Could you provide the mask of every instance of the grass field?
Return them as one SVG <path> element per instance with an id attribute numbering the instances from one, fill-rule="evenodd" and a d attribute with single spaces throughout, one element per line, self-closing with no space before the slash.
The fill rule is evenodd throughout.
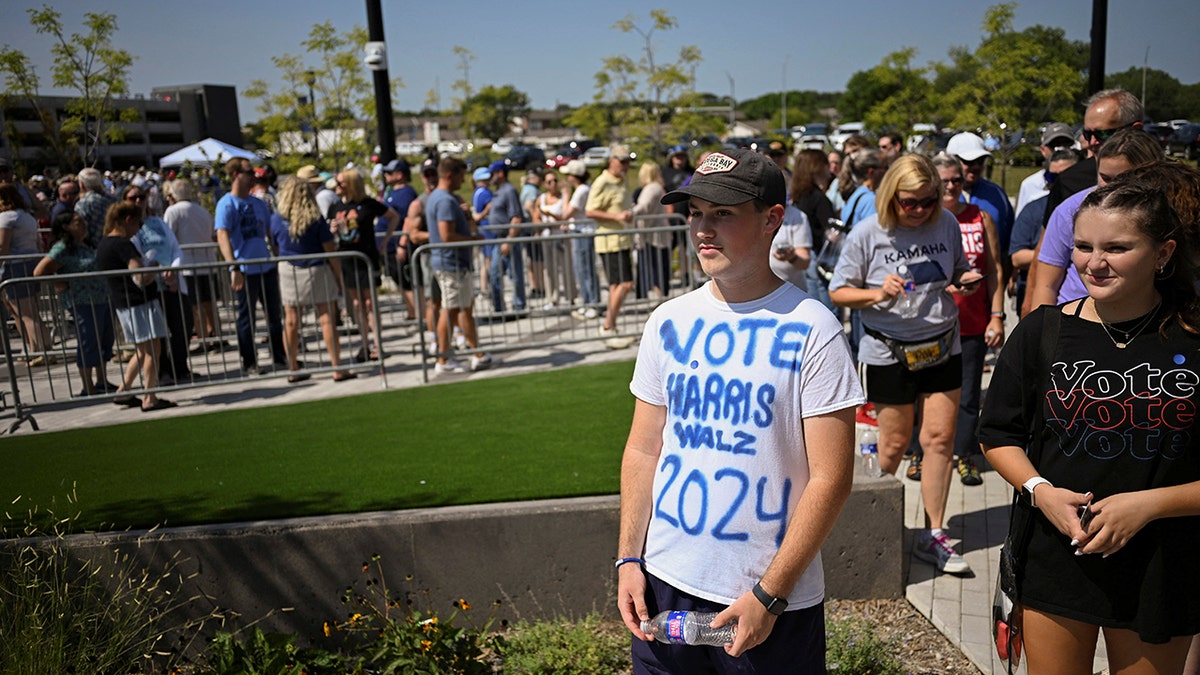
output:
<path id="1" fill-rule="evenodd" d="M 617 493 L 619 464 L 634 405 L 628 388 L 633 362 L 621 362 L 296 404 L 174 418 L 116 426 L 8 437 L 0 446 L 6 465 L 0 486 L 9 513 L 33 505 L 61 504 L 75 486 L 81 528 L 117 529 L 248 520 Z"/>

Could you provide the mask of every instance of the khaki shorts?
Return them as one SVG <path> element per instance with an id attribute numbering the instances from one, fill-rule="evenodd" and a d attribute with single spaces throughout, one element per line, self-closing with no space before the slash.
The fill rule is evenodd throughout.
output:
<path id="1" fill-rule="evenodd" d="M 292 307 L 304 307 L 327 304 L 337 299 L 337 284 L 329 264 L 323 264 L 311 267 L 300 267 L 284 260 L 280 270 L 281 305 Z"/>
<path id="2" fill-rule="evenodd" d="M 468 308 L 473 305 L 474 293 L 476 286 L 474 279 L 474 273 L 470 271 L 447 271 L 435 270 L 434 274 L 437 282 L 440 287 L 443 307 L 449 309 L 461 309 Z"/>

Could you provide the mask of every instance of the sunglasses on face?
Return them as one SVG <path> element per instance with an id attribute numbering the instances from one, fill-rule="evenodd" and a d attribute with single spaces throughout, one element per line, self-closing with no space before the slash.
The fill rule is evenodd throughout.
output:
<path id="1" fill-rule="evenodd" d="M 962 157 L 958 157 L 959 161 L 965 166 L 982 166 L 986 161 L 986 157 L 980 157 L 973 160 L 968 160 Z"/>
<path id="2" fill-rule="evenodd" d="M 960 176 L 945 179 L 943 179 L 943 182 L 949 185 L 962 184 L 964 181 L 964 177 Z"/>
<path id="3" fill-rule="evenodd" d="M 939 198 L 936 196 L 932 196 L 921 200 L 911 198 L 897 199 L 899 206 L 906 212 L 910 212 L 917 209 L 930 209 L 939 203 Z"/>
<path id="4" fill-rule="evenodd" d="M 134 202 L 143 201 L 146 199 L 146 195 L 136 194 L 130 194 L 132 195 L 127 195 L 126 199 L 129 201 L 136 201 Z"/>
<path id="5" fill-rule="evenodd" d="M 1091 129 L 1085 128 L 1080 131 L 1084 139 L 1090 140 L 1094 140 L 1102 143 L 1106 141 L 1113 135 L 1119 131 L 1129 128 L 1133 125 L 1131 124 L 1112 129 Z"/>

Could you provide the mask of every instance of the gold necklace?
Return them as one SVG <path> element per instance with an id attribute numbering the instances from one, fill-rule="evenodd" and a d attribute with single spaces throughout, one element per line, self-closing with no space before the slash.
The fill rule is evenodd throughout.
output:
<path id="1" fill-rule="evenodd" d="M 1161 297 L 1151 311 L 1142 318 L 1134 328 L 1129 331 L 1125 331 L 1114 327 L 1100 318 L 1095 306 L 1095 302 L 1093 299 L 1093 307 L 1104 331 L 1113 343 L 1119 349 L 1124 349 L 1149 326 L 1156 314 L 1161 304 Z M 1121 334 L 1123 340 L 1119 342 L 1113 334 L 1114 331 Z"/>

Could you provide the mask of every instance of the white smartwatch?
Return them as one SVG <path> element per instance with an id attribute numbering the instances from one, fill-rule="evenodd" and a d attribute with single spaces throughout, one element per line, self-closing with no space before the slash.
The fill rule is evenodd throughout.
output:
<path id="1" fill-rule="evenodd" d="M 1053 487 L 1052 483 L 1046 479 L 1040 476 L 1034 476 L 1024 483 L 1021 490 L 1029 497 L 1030 505 L 1036 508 L 1036 503 L 1034 499 L 1034 489 L 1041 484 L 1046 484 Z"/>

